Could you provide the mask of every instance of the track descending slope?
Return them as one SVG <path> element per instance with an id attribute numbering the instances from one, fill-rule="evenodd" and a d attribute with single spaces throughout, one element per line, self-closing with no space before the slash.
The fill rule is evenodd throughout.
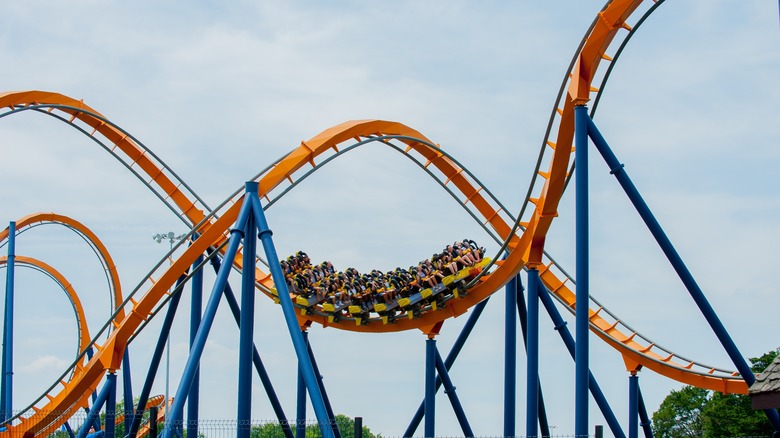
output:
<path id="1" fill-rule="evenodd" d="M 570 289 L 571 279 L 544 254 L 544 243 L 566 185 L 573 158 L 574 108 L 600 92 L 591 85 L 605 76 L 603 62 L 613 60 L 606 53 L 623 30 L 631 29 L 625 21 L 648 3 L 638 0 L 616 0 L 607 3 L 593 23 L 575 56 L 555 106 L 539 160 L 538 173 L 529 190 L 531 210 L 523 209 L 518 219 L 507 211 L 471 173 L 420 132 L 400 123 L 377 120 L 350 121 L 330 128 L 310 139 L 260 173 L 255 179 L 259 184 L 258 196 L 266 201 L 266 209 L 287 192 L 301 179 L 347 149 L 360 145 L 392 146 L 417 163 L 446 189 L 504 245 L 507 255 L 478 278 L 465 295 L 448 301 L 442 309 L 423 312 L 415 318 L 397 320 L 396 324 L 385 324 L 378 318 L 365 324 L 331 322 L 323 309 L 297 316 L 302 327 L 313 322 L 346 330 L 382 332 L 418 329 L 427 332 L 446 319 L 460 315 L 502 287 L 525 267 L 538 267 L 547 289 L 570 309 L 574 306 L 574 295 Z M 126 311 L 105 343 L 96 346 L 97 354 L 59 392 L 50 394 L 34 415 L 18 417 L 11 428 L 46 433 L 57 427 L 85 401 L 84 396 L 96 388 L 106 372 L 117 371 L 128 342 L 164 301 L 175 282 L 192 264 L 199 255 L 224 243 L 237 216 L 244 195 L 240 190 L 213 211 L 165 164 L 131 135 L 82 102 L 57 93 L 29 91 L 0 94 L 0 107 L 9 108 L 0 118 L 26 110 L 44 112 L 72 125 L 109 151 L 140 179 L 187 224 L 198 237 L 167 267 L 162 261 L 128 297 L 118 311 Z M 591 329 L 628 359 L 664 375 L 696 386 L 728 392 L 746 392 L 746 385 L 734 373 L 699 364 L 660 348 L 625 324 L 596 302 L 591 313 Z M 274 286 L 269 273 L 257 270 L 256 283 L 262 291 L 274 298 Z M 240 267 L 240 256 L 233 264 Z"/>

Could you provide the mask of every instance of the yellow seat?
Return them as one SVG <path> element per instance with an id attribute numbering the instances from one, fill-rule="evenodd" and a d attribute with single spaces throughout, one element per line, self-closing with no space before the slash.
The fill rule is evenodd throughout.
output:
<path id="1" fill-rule="evenodd" d="M 400 307 L 405 307 L 411 304 L 411 300 L 408 298 L 401 298 L 399 301 L 398 299 L 398 303 Z"/>
<path id="2" fill-rule="evenodd" d="M 421 296 L 424 300 L 425 299 L 431 296 L 433 291 L 432 290 L 431 288 L 428 288 L 421 291 Z"/>
<path id="3" fill-rule="evenodd" d="M 329 303 L 324 303 L 322 306 L 323 310 L 327 312 L 333 312 L 335 311 L 335 307 L 333 304 Z"/>
<path id="4" fill-rule="evenodd" d="M 362 313 L 362 308 L 359 306 L 354 305 L 350 305 L 348 309 L 351 314 L 358 314 Z"/>
<path id="5" fill-rule="evenodd" d="M 387 308 L 386 304 L 384 303 L 376 303 L 374 306 L 374 310 L 378 312 L 381 312 L 386 310 Z"/>
<path id="6" fill-rule="evenodd" d="M 446 286 L 448 286 L 454 282 L 455 280 L 455 276 L 453 275 L 448 275 L 442 279 L 442 283 Z"/>
<path id="7" fill-rule="evenodd" d="M 297 296 L 296 301 L 297 304 L 304 306 L 308 306 L 309 302 L 308 299 L 302 296 Z"/>

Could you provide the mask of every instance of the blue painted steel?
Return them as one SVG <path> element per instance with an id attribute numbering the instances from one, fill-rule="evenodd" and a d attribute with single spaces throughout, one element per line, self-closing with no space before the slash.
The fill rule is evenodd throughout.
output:
<path id="1" fill-rule="evenodd" d="M 575 360 L 575 436 L 588 436 L 589 339 L 589 204 L 588 183 L 588 110 L 586 105 L 575 106 L 575 156 L 576 170 L 575 174 L 576 194 L 576 211 L 575 215 L 576 227 L 576 286 L 575 333 L 576 337 Z"/>
<path id="2" fill-rule="evenodd" d="M 574 360 L 576 347 L 575 341 L 568 329 L 565 322 L 549 294 L 546 290 L 539 292 L 539 297 L 560 336 L 571 356 Z M 594 376 L 589 371 L 589 388 L 594 400 L 601 411 L 613 435 L 617 438 L 624 438 L 626 437 L 614 413 L 609 405 Z"/>
<path id="3" fill-rule="evenodd" d="M 164 438 L 175 438 L 176 420 L 182 417 L 184 403 L 198 367 L 217 309 L 232 267 L 228 264 L 223 264 L 214 283 L 199 330 L 187 361 L 170 412 L 165 419 L 169 419 L 162 434 Z M 244 202 L 241 208 L 235 228 L 231 230 L 231 234 L 225 254 L 225 260 L 233 260 L 237 253 L 242 237 L 242 231 L 251 212 L 251 202 Z"/>
<path id="4" fill-rule="evenodd" d="M 439 353 L 438 348 L 435 349 L 436 363 L 436 369 L 443 385 L 445 394 L 447 394 L 462 431 L 465 437 L 474 437 L 474 434 L 472 430 L 456 392 L 456 389 L 449 376 L 448 371 L 440 354 Z"/>
<path id="5" fill-rule="evenodd" d="M 111 385 L 111 389 L 109 391 L 106 403 L 105 416 L 105 436 L 108 438 L 114 438 L 116 427 L 115 423 L 116 417 L 116 395 L 117 383 L 116 381 L 117 377 L 115 373 L 109 373 L 106 384 Z"/>
<path id="6" fill-rule="evenodd" d="M 69 423 L 66 421 L 63 426 L 63 427 L 68 435 L 68 437 L 73 438 L 75 438 L 75 435 Z"/>
<path id="7" fill-rule="evenodd" d="M 273 409 L 282 428 L 286 438 L 293 438 L 293 434 L 285 414 L 280 403 L 261 358 L 257 350 L 256 346 L 253 346 L 253 361 L 256 370 L 260 378 Z M 224 291 L 224 295 L 233 316 L 237 325 L 240 326 L 240 308 L 230 285 L 226 284 Z M 220 269 L 221 263 L 218 257 L 212 257 L 211 263 L 217 273 Z"/>
<path id="8" fill-rule="evenodd" d="M 203 283 L 203 268 L 198 268 L 203 263 L 204 259 L 203 255 L 199 255 L 196 259 L 192 267 L 193 271 L 191 289 L 190 320 L 190 348 L 192 348 L 201 321 L 202 309 Z M 187 396 L 187 436 L 192 437 L 198 437 L 199 406 L 200 372 L 200 368 L 194 373 L 193 382 Z"/>
<path id="9" fill-rule="evenodd" d="M 322 395 L 308 354 L 306 345 L 300 331 L 292 302 L 289 298 L 289 291 L 279 263 L 279 259 L 272 238 L 272 232 L 269 228 L 255 188 L 249 198 L 258 226 L 259 234 L 277 291 L 283 311 L 288 330 L 292 339 L 297 358 L 302 366 L 303 375 L 309 394 L 315 414 L 324 438 L 330 438 L 334 435 L 329 427 L 329 420 Z"/>
<path id="10" fill-rule="evenodd" d="M 306 414 L 306 408 L 307 404 L 306 397 L 306 385 L 301 368 L 299 363 L 297 383 L 297 405 L 296 416 L 296 438 L 305 438 Z"/>
<path id="11" fill-rule="evenodd" d="M 85 438 L 90 429 L 90 425 L 97 424 L 99 425 L 99 415 L 103 406 L 109 398 L 109 393 L 115 391 L 116 374 L 112 373 L 109 373 L 103 387 L 94 402 L 92 407 L 89 411 L 87 418 L 79 430 L 77 437 L 80 438 Z"/>
<path id="12" fill-rule="evenodd" d="M 638 397 L 638 381 L 639 379 L 636 373 L 632 373 L 629 378 L 629 401 L 628 412 L 629 416 L 628 427 L 628 434 L 629 438 L 638 438 L 639 409 L 638 404 L 639 404 Z"/>
<path id="13" fill-rule="evenodd" d="M 252 214 L 249 214 L 244 230 L 241 305 L 239 343 L 238 395 L 237 438 L 249 438 L 250 434 L 252 386 L 252 364 L 255 294 L 256 245 L 257 241 L 255 234 L 257 228 Z M 257 183 L 246 183 L 246 194 L 251 197 L 252 189 L 257 190 Z"/>
<path id="14" fill-rule="evenodd" d="M 652 424 L 648 415 L 641 391 L 641 387 L 638 386 L 638 404 L 640 420 L 640 425 L 643 430 L 645 438 L 653 438 Z"/>
<path id="15" fill-rule="evenodd" d="M 755 380 L 755 376 L 726 329 L 668 237 L 637 189 L 621 164 L 592 120 L 587 117 L 589 135 L 610 169 L 610 173 L 614 175 L 657 242 L 703 315 L 748 386 L 752 385 Z M 765 412 L 776 431 L 780 431 L 780 416 L 776 410 L 769 409 Z M 578 286 L 580 280 L 578 275 Z"/>
<path id="16" fill-rule="evenodd" d="M 174 291 L 181 289 L 186 277 L 181 276 L 178 280 L 169 304 L 150 363 L 146 378 L 140 394 L 136 410 L 140 414 L 134 417 L 130 430 L 129 436 L 135 438 L 142 420 L 142 415 L 139 415 L 145 410 L 151 390 L 161 362 L 162 356 L 165 350 L 166 343 L 182 294 Z"/>
<path id="17" fill-rule="evenodd" d="M 517 332 L 517 324 L 516 307 L 517 301 L 516 276 L 505 287 L 505 328 L 504 351 L 504 418 L 503 435 L 508 437 L 515 436 L 516 416 L 516 386 Z"/>
<path id="18" fill-rule="evenodd" d="M 476 305 L 452 347 L 444 363 L 447 370 L 451 368 L 458 356 L 470 334 L 488 302 L 490 296 Z M 403 435 L 405 437 L 410 437 L 414 435 L 424 415 L 424 401 L 420 403 L 411 421 Z M 437 378 L 436 385 L 436 391 L 442 385 L 441 378 Z"/>
<path id="19" fill-rule="evenodd" d="M 124 410 L 124 430 L 129 432 L 134 416 L 133 403 L 132 384 L 131 373 L 130 368 L 129 347 L 126 347 L 123 357 L 122 374 Z"/>
<path id="20" fill-rule="evenodd" d="M 435 361 L 436 343 L 435 339 L 429 338 L 426 342 L 425 385 L 425 410 L 424 437 L 430 438 L 435 436 L 435 410 L 436 378 Z"/>
<path id="21" fill-rule="evenodd" d="M 528 332 L 527 334 L 528 319 L 526 306 L 523 297 L 524 290 L 522 284 L 521 278 L 518 274 L 516 278 L 518 300 L 517 301 L 517 310 L 520 321 L 521 332 L 523 336 L 523 342 L 525 347 L 527 348 L 527 342 Z M 540 379 L 538 379 L 538 393 L 539 391 L 537 404 L 538 408 L 538 418 L 540 433 L 542 437 L 547 437 L 551 436 L 548 422 L 542 388 Z"/>
<path id="22" fill-rule="evenodd" d="M 308 339 L 308 332 L 304 331 L 305 338 L 308 349 L 309 356 L 311 360 L 314 372 L 318 379 L 319 386 L 331 424 L 335 438 L 341 438 L 341 434 L 332 409 L 323 381 L 323 377 L 319 370 L 311 345 Z"/>
<path id="23" fill-rule="evenodd" d="M 527 368 L 526 417 L 526 437 L 536 437 L 538 433 L 539 402 L 539 303 L 540 281 L 538 269 L 533 268 L 528 270 L 527 319 Z"/>
<path id="24" fill-rule="evenodd" d="M 11 418 L 13 409 L 12 405 L 13 369 L 13 323 L 14 299 L 15 244 L 16 230 L 16 223 L 12 220 L 9 224 L 8 245 L 8 252 L 6 270 L 6 282 L 5 305 L 3 332 L 2 367 L 2 388 L 0 391 L 0 412 L 1 420 L 4 421 Z"/>

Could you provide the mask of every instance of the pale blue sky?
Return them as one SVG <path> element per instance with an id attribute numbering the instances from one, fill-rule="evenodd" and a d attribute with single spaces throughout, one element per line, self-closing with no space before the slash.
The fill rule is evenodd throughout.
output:
<path id="1" fill-rule="evenodd" d="M 376 118 L 400 121 L 426 134 L 470 169 L 511 209 L 519 210 L 559 85 L 578 42 L 603 2 L 556 0 L 544 2 L 246 2 L 17 2 L 0 5 L 0 50 L 3 90 L 51 90 L 81 99 L 139 138 L 169 165 L 209 203 L 214 206 L 270 162 L 326 128 L 350 119 Z M 773 324 L 780 301 L 774 279 L 780 245 L 777 130 L 779 91 L 775 85 L 780 67 L 780 34 L 776 1 L 668 1 L 648 20 L 621 57 L 595 120 L 650 204 L 744 354 L 754 357 L 780 345 Z M 485 234 L 414 166 L 386 151 L 357 150 L 315 175 L 267 213 L 281 255 L 303 248 L 316 260 L 331 259 L 337 267 L 388 269 L 417 262 L 456 238 L 471 237 L 496 250 Z M 116 259 L 125 291 L 131 290 L 168 248 L 151 240 L 152 233 L 186 230 L 144 187 L 103 151 L 75 131 L 39 115 L 27 114 L 0 119 L 0 207 L 2 224 L 36 211 L 56 211 L 84 222 L 102 238 Z M 732 366 L 606 169 L 592 159 L 592 294 L 639 331 L 682 355 L 725 368 Z M 424 337 L 417 333 L 366 336 L 313 327 L 310 335 L 336 412 L 365 417 L 364 424 L 387 436 L 400 436 L 422 396 Z M 30 272 L 20 271 L 15 407 L 24 407 L 69 362 L 75 343 L 70 313 L 52 285 Z M 503 293 L 497 293 L 452 375 L 476 435 L 496 435 L 502 432 L 501 400 Z M 64 272 L 84 298 L 91 330 L 95 331 L 107 318 L 107 300 L 97 263 L 78 240 L 61 229 L 46 227 L 26 232 L 18 242 L 18 253 L 40 257 Z M 202 418 L 234 418 L 238 332 L 223 310 L 201 365 L 209 380 Z M 573 433 L 573 366 L 546 317 L 542 318 L 542 383 L 555 433 Z M 295 415 L 294 356 L 277 307 L 259 300 L 256 340 L 289 416 Z M 593 339 L 593 370 L 622 422 L 626 424 L 627 377 L 619 354 Z M 567 193 L 548 241 L 548 250 L 573 272 L 573 198 Z M 156 337 L 157 320 L 132 348 L 134 387 L 140 388 L 149 351 Z M 681 384 L 644 372 L 640 378 L 649 409 L 654 410 L 667 392 Z M 177 323 L 171 374 L 174 388 L 187 354 L 185 314 Z M 437 434 L 454 435 L 461 433 L 444 397 L 440 395 Z M 446 352 L 466 318 L 446 322 L 439 344 Z M 258 382 L 252 409 L 256 418 L 273 417 Z M 520 356 L 518 395 L 522 401 L 525 370 Z M 524 431 L 524 406 L 518 405 L 518 431 Z M 590 426 L 604 423 L 593 405 Z"/>

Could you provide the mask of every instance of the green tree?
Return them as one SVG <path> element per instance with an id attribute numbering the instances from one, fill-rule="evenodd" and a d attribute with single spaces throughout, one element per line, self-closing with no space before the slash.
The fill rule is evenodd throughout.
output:
<path id="1" fill-rule="evenodd" d="M 250 434 L 251 438 L 284 438 L 284 433 L 282 427 L 277 423 L 268 423 L 258 426 L 253 426 Z M 335 419 L 342 437 L 343 438 L 354 438 L 354 420 L 345 415 L 338 414 Z M 318 438 L 322 437 L 321 430 L 317 424 L 308 424 L 305 429 L 305 434 L 306 438 Z M 373 434 L 367 426 L 362 426 L 362 436 L 365 438 L 381 438 L 381 434 L 377 435 Z M 293 429 L 296 427 L 291 425 Z"/>
<path id="2" fill-rule="evenodd" d="M 672 391 L 664 400 L 659 408 L 652 416 L 654 435 L 660 438 L 674 438 L 697 437 L 712 438 L 750 436 L 771 436 L 774 431 L 762 410 L 752 410 L 751 400 L 748 396 L 737 394 L 724 394 L 687 386 L 678 391 Z M 756 358 L 750 358 L 752 372 L 759 373 L 766 369 L 778 355 L 779 351 L 775 350 Z"/>
<path id="3" fill-rule="evenodd" d="M 702 412 L 708 401 L 709 391 L 691 386 L 686 386 L 678 391 L 672 391 L 663 401 L 658 410 L 652 416 L 654 435 L 660 438 L 690 438 L 702 436 Z"/>

